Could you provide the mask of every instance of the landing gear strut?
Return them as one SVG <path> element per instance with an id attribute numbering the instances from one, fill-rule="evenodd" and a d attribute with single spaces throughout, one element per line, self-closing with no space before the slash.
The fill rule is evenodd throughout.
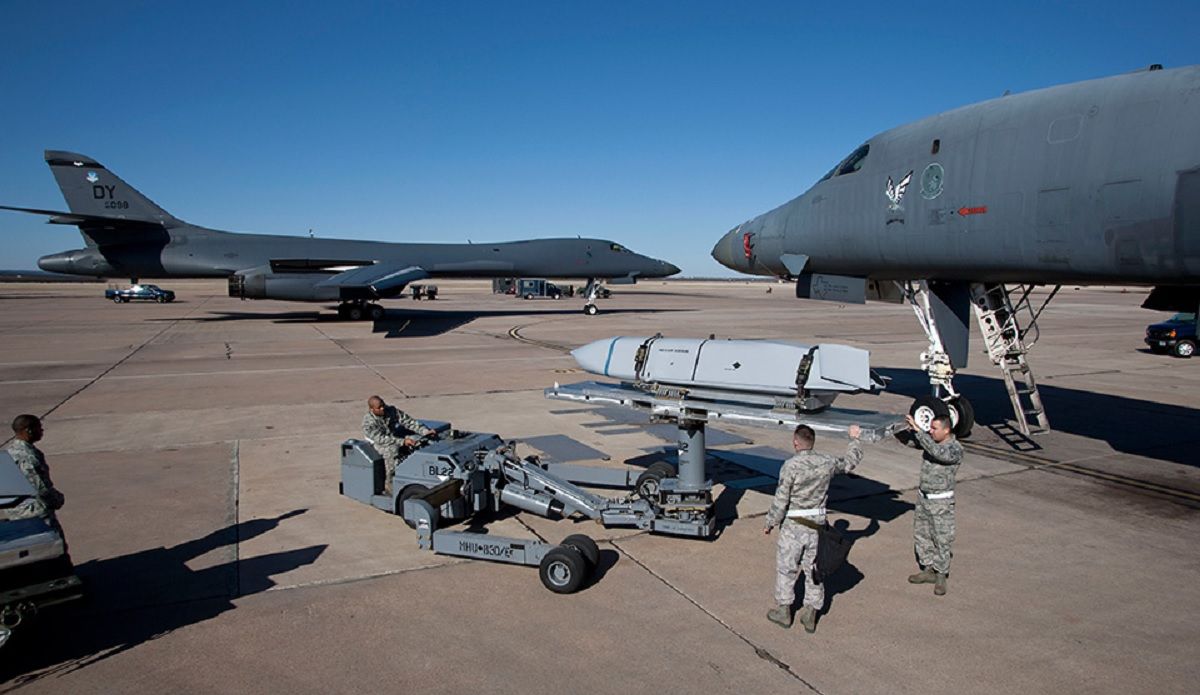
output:
<path id="1" fill-rule="evenodd" d="M 583 291 L 586 296 L 586 303 L 583 310 L 586 315 L 593 316 L 599 312 L 595 302 L 600 291 L 600 284 L 593 278 L 589 278 L 586 286 Z"/>
<path id="2" fill-rule="evenodd" d="M 341 303 L 338 308 L 338 315 L 340 318 L 355 321 L 366 319 L 377 321 L 383 318 L 385 314 L 384 308 L 380 305 L 366 302 L 362 300 Z"/>
<path id="3" fill-rule="evenodd" d="M 974 409 L 972 403 L 954 389 L 953 380 L 956 369 L 945 347 L 937 323 L 936 314 L 931 303 L 931 294 L 927 281 L 921 280 L 916 282 L 897 283 L 904 296 L 913 308 L 919 322 L 929 341 L 929 348 L 920 355 L 921 365 L 928 375 L 931 388 L 931 395 L 917 398 L 910 409 L 910 414 L 923 431 L 927 431 L 933 419 L 940 416 L 949 416 L 954 435 L 961 438 L 969 436 L 974 424 Z"/>

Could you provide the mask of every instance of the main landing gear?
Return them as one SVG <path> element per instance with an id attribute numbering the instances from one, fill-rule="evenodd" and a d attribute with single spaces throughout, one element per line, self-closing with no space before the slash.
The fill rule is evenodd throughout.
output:
<path id="1" fill-rule="evenodd" d="M 338 308 L 338 316 L 342 319 L 355 321 L 369 319 L 373 321 L 377 321 L 383 318 L 385 314 L 385 309 L 380 305 L 363 301 L 343 302 Z"/>
<path id="2" fill-rule="evenodd" d="M 583 292 L 586 296 L 586 303 L 582 311 L 587 315 L 593 316 L 599 313 L 595 302 L 602 290 L 602 285 L 593 278 L 589 278 Z"/>

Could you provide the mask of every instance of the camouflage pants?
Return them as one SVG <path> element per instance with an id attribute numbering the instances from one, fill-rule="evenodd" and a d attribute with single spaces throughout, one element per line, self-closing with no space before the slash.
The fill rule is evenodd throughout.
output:
<path id="1" fill-rule="evenodd" d="M 16 506 L 3 510 L 0 514 L 0 520 L 14 521 L 45 516 L 51 514 L 40 500 L 36 498 L 29 498 L 24 500 Z"/>
<path id="2" fill-rule="evenodd" d="M 955 535 L 954 498 L 942 500 L 929 500 L 919 496 L 914 515 L 914 541 L 916 557 L 922 568 L 931 568 L 940 573 L 948 573 L 952 554 L 951 548 Z"/>
<path id="3" fill-rule="evenodd" d="M 803 605 L 820 611 L 824 604 L 824 587 L 812 581 L 812 570 L 816 557 L 818 536 L 817 531 L 797 523 L 785 520 L 780 526 L 777 544 L 777 571 L 775 593 L 775 598 L 778 605 L 792 605 L 795 597 L 795 585 L 800 575 L 804 576 L 804 590 Z"/>

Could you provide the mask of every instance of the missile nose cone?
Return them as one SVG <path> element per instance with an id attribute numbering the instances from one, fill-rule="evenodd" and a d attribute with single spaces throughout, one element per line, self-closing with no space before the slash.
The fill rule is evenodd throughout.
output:
<path id="1" fill-rule="evenodd" d="M 610 338 L 595 341 L 577 348 L 570 353 L 576 361 L 580 368 L 591 373 L 606 375 L 606 365 L 611 345 L 615 340 Z"/>

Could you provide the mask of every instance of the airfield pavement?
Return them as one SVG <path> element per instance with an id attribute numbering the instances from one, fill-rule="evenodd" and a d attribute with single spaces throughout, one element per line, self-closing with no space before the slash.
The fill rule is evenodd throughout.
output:
<path id="1" fill-rule="evenodd" d="M 390 301 L 382 322 L 342 322 L 325 306 L 229 299 L 223 281 L 179 281 L 177 303 L 115 305 L 102 299 L 102 285 L 0 284 L 0 394 L 5 420 L 23 411 L 45 416 L 44 451 L 67 504 L 59 515 L 90 599 L 49 611 L 0 653 L 0 691 L 64 693 L 170 692 L 797 693 L 1194 692 L 1200 677 L 1200 455 L 1200 362 L 1150 354 L 1142 343 L 1144 327 L 1161 315 L 1137 308 L 1145 292 L 1066 288 L 1042 316 L 1042 337 L 1030 356 L 1055 430 L 1014 448 L 1001 436 L 1010 413 L 999 371 L 988 362 L 975 332 L 971 362 L 958 381 L 980 412 L 958 485 L 958 537 L 948 595 L 905 583 L 914 566 L 911 537 L 918 454 L 893 440 L 870 445 L 856 476 L 839 478 L 831 492 L 831 520 L 845 519 L 857 538 L 847 565 L 828 583 L 829 605 L 814 636 L 770 624 L 775 538 L 761 533 L 778 465 L 790 441 L 785 431 L 722 426 L 709 437 L 713 450 L 743 453 L 751 468 L 721 464 L 717 490 L 721 532 L 713 541 L 688 540 L 517 513 L 490 524 L 491 533 L 557 540 L 582 531 L 601 541 L 601 577 L 579 594 L 555 595 L 541 587 L 536 569 L 457 559 L 420 551 L 402 520 L 338 495 L 340 441 L 358 435 L 366 397 L 376 392 L 414 415 L 523 441 L 522 451 L 594 466 L 642 465 L 671 451 L 670 433 L 639 419 L 543 398 L 543 387 L 592 377 L 578 371 L 565 349 L 611 335 L 720 336 L 848 343 L 871 350 L 873 365 L 893 379 L 889 393 L 842 398 L 837 406 L 901 413 L 926 388 L 916 359 L 926 344 L 907 305 L 852 306 L 796 300 L 786 284 L 671 281 L 616 287 L 596 318 L 582 315 L 580 299 L 529 301 L 490 294 L 487 282 L 443 282 L 436 302 Z M 818 450 L 839 453 L 845 440 L 822 436 Z"/>

